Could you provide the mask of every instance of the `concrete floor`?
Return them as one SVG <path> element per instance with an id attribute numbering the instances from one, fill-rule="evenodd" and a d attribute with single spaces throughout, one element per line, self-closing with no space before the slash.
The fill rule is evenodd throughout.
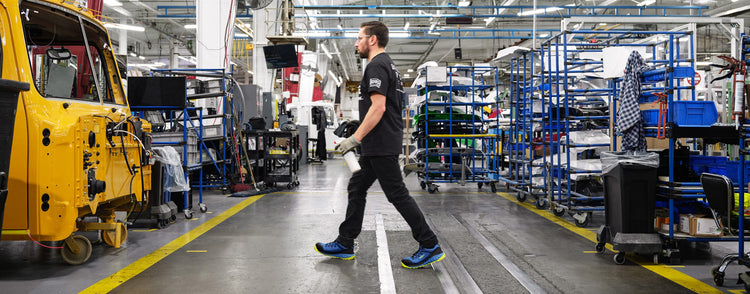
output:
<path id="1" fill-rule="evenodd" d="M 130 228 L 128 239 L 119 250 L 96 241 L 91 259 L 81 266 L 65 265 L 57 250 L 44 249 L 31 242 L 0 242 L 0 293 L 74 293 L 78 292 L 149 293 L 195 293 L 209 291 L 219 293 L 387 293 L 389 289 L 402 293 L 525 293 L 530 289 L 540 293 L 676 293 L 703 292 L 730 293 L 744 288 L 734 283 L 743 268 L 735 264 L 727 271 L 725 287 L 714 288 L 709 269 L 718 264 L 722 255 L 736 250 L 737 243 L 685 244 L 682 265 L 653 265 L 650 258 L 631 255 L 625 265 L 615 265 L 611 250 L 601 254 L 594 253 L 594 242 L 580 235 L 594 231 L 603 221 L 603 213 L 596 214 L 588 227 L 577 232 L 568 215 L 561 220 L 547 212 L 536 210 L 531 203 L 520 204 L 507 195 L 491 193 L 487 187 L 479 191 L 476 185 L 441 184 L 440 193 L 430 194 L 420 189 L 416 176 L 406 178 L 407 185 L 438 235 L 448 257 L 430 268 L 411 270 L 400 267 L 400 259 L 413 253 L 418 248 L 406 224 L 388 202 L 377 184 L 371 188 L 363 231 L 357 240 L 357 257 L 351 261 L 327 258 L 316 253 L 313 248 L 315 242 L 328 242 L 334 239 L 346 208 L 346 185 L 350 174 L 341 160 L 329 160 L 325 164 L 301 166 L 300 187 L 252 198 L 234 198 L 207 191 L 204 201 L 208 206 L 208 213 L 195 212 L 193 220 L 185 220 L 181 213 L 177 221 L 164 229 Z M 95 242 L 99 237 L 92 234 L 87 236 Z M 239 205 L 248 205 L 243 209 L 231 208 Z"/>

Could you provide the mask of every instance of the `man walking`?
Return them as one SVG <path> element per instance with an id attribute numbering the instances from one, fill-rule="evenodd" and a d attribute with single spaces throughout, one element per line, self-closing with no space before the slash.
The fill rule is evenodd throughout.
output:
<path id="1" fill-rule="evenodd" d="M 419 207 L 406 188 L 402 178 L 397 156 L 401 153 L 403 124 L 401 115 L 403 99 L 403 91 L 401 77 L 392 60 L 384 51 L 389 39 L 389 30 L 381 21 L 363 22 L 355 44 L 358 54 L 369 61 L 360 84 L 360 95 L 359 104 L 361 124 L 355 133 L 338 144 L 335 148 L 343 154 L 353 149 L 361 144 L 361 156 L 359 162 L 362 169 L 351 176 L 348 186 L 348 203 L 345 220 L 339 226 L 339 235 L 334 242 L 315 244 L 315 250 L 324 255 L 349 260 L 355 257 L 353 249 L 354 239 L 360 234 L 364 215 L 367 191 L 377 179 L 388 199 L 410 226 L 413 237 L 420 245 L 419 249 L 411 256 L 402 259 L 402 266 L 409 268 L 420 268 L 443 259 L 445 255 L 438 244 L 437 238 L 426 222 L 424 216 Z"/>

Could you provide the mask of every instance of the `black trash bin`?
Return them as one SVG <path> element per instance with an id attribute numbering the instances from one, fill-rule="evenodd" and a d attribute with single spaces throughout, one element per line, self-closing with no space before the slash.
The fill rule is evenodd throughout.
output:
<path id="1" fill-rule="evenodd" d="M 634 163 L 624 162 L 619 164 L 609 172 L 603 175 L 605 190 L 605 220 L 607 225 L 613 233 L 653 233 L 655 197 L 657 177 L 657 168 Z"/>
<path id="2" fill-rule="evenodd" d="M 648 159 L 638 158 L 639 155 L 614 153 L 609 153 L 615 157 L 622 156 L 623 160 L 614 160 L 615 164 L 608 163 L 609 167 L 603 166 L 603 176 L 605 194 L 604 198 L 605 218 L 605 224 L 599 230 L 597 236 L 598 242 L 595 249 L 599 252 L 603 252 L 606 243 L 612 244 L 614 250 L 620 251 L 614 257 L 616 264 L 623 264 L 625 260 L 625 252 L 653 254 L 654 262 L 658 262 L 662 247 L 661 237 L 654 233 L 654 216 L 655 198 L 657 182 L 658 158 L 654 156 L 655 162 L 648 162 Z"/>
<path id="3" fill-rule="evenodd" d="M 30 88 L 30 84 L 11 80 L 0 79 L 0 234 L 2 231 L 5 205 L 8 193 L 7 186 L 8 173 L 10 164 L 14 127 L 19 93 L 22 91 L 28 91 Z"/>

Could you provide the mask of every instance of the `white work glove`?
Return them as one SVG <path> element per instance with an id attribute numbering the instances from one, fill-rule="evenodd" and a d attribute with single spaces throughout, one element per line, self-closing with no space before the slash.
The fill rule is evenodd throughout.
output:
<path id="1" fill-rule="evenodd" d="M 345 154 L 350 151 L 352 151 L 355 147 L 359 146 L 361 142 L 357 141 L 357 139 L 353 136 L 351 136 L 340 142 L 335 146 L 335 150 L 342 152 L 341 153 L 341 154 Z"/>

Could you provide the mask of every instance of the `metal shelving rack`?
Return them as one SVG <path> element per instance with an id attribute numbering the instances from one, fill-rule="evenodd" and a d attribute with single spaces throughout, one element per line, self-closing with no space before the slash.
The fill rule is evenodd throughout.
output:
<path id="1" fill-rule="evenodd" d="M 603 44 L 586 42 L 579 40 L 580 34 L 591 34 L 590 31 L 564 31 L 543 42 L 541 46 L 542 82 L 545 92 L 544 96 L 549 108 L 550 119 L 545 121 L 544 129 L 553 148 L 547 175 L 548 200 L 555 215 L 562 216 L 566 211 L 572 216 L 576 225 L 586 227 L 594 212 L 604 210 L 602 193 L 588 189 L 588 193 L 583 191 L 578 191 L 582 182 L 579 178 L 595 183 L 601 174 L 601 169 L 590 163 L 599 159 L 578 159 L 578 151 L 612 146 L 614 142 L 602 143 L 579 143 L 571 142 L 571 132 L 602 130 L 604 134 L 611 135 L 612 131 L 606 126 L 594 126 L 586 124 L 596 121 L 610 121 L 610 115 L 584 115 L 571 112 L 571 109 L 605 101 L 608 105 L 613 105 L 614 85 L 610 83 L 603 87 L 591 88 L 580 88 L 581 83 L 600 78 L 590 77 L 603 72 L 603 62 L 581 58 L 583 52 L 601 53 Z M 582 166 L 573 166 L 572 161 Z M 608 34 L 617 34 L 610 30 Z M 554 144 L 555 136 L 558 143 Z"/>
<path id="2" fill-rule="evenodd" d="M 167 121 L 173 124 L 179 122 L 181 117 L 183 142 L 151 142 L 156 145 L 181 145 L 183 149 L 183 160 L 186 180 L 192 178 L 191 188 L 197 188 L 199 196 L 199 208 L 201 212 L 207 212 L 207 207 L 203 201 L 203 189 L 208 188 L 215 188 L 226 189 L 228 185 L 227 178 L 227 171 L 232 169 L 232 159 L 227 157 L 231 136 L 227 135 L 227 130 L 234 130 L 231 126 L 231 119 L 233 111 L 231 100 L 231 90 L 227 90 L 227 83 L 231 78 L 231 72 L 227 73 L 225 69 L 172 69 L 152 70 L 165 76 L 191 76 L 213 78 L 221 78 L 220 91 L 207 93 L 189 94 L 185 97 L 186 101 L 205 98 L 222 97 L 222 105 L 224 112 L 220 114 L 204 115 L 202 109 L 194 107 L 131 107 L 133 112 L 144 118 L 144 111 L 153 110 L 159 110 L 166 114 Z M 188 139 L 190 133 L 197 135 L 198 152 L 196 164 L 189 164 Z M 204 119 L 220 119 L 219 127 L 220 131 L 217 136 L 206 136 L 204 123 Z M 183 212 L 187 219 L 193 218 L 190 204 L 191 190 L 183 193 L 184 197 Z M 204 169 L 211 166 L 215 168 L 214 172 L 218 177 L 214 180 L 208 181 L 204 180 Z M 209 146 L 213 147 L 217 154 L 215 159 L 211 154 Z M 208 156 L 210 160 L 204 161 L 204 150 Z M 196 116 L 190 116 L 190 112 L 195 112 Z"/>
<path id="3" fill-rule="evenodd" d="M 438 192 L 438 186 L 434 183 L 458 183 L 475 182 L 480 189 L 485 184 L 489 184 L 493 193 L 497 190 L 495 177 L 500 167 L 491 163 L 498 155 L 492 147 L 499 138 L 499 134 L 488 133 L 485 128 L 489 122 L 499 125 L 499 108 L 496 101 L 481 101 L 476 97 L 488 91 L 495 91 L 495 97 L 499 96 L 497 68 L 491 67 L 463 66 L 451 66 L 446 68 L 448 74 L 447 85 L 427 85 L 418 91 L 424 91 L 425 101 L 417 120 L 417 129 L 421 130 L 420 147 L 425 151 L 418 157 L 425 170 L 418 172 L 421 187 L 431 193 Z M 498 116 L 492 119 L 482 117 L 481 108 L 489 106 L 498 112 Z M 464 85 L 456 84 L 454 75 L 470 78 L 472 84 Z M 430 96 L 432 91 L 442 91 L 439 99 L 432 101 Z M 458 101 L 460 94 L 464 94 L 464 101 Z M 484 76 L 493 77 L 489 82 Z M 475 111 L 481 112 L 478 116 Z"/>
<path id="4" fill-rule="evenodd" d="M 537 170 L 546 166 L 546 151 L 544 139 L 538 142 L 534 138 L 540 138 L 539 134 L 545 132 L 541 130 L 535 130 L 535 125 L 541 125 L 543 120 L 550 118 L 545 106 L 545 102 L 540 95 L 540 87 L 535 83 L 539 81 L 537 76 L 538 52 L 532 51 L 526 51 L 510 58 L 510 91 L 511 113 L 510 124 L 508 132 L 509 136 L 507 147 L 509 170 L 508 177 L 500 177 L 501 181 L 508 183 L 510 190 L 515 191 L 517 200 L 523 202 L 530 196 L 536 199 L 537 207 L 545 204 L 538 199 L 544 199 L 545 194 L 544 183 L 535 183 L 534 178 L 542 179 L 543 175 Z M 542 158 L 542 163 L 534 163 L 537 158 Z M 536 149 L 542 149 L 541 155 L 536 154 Z"/>

